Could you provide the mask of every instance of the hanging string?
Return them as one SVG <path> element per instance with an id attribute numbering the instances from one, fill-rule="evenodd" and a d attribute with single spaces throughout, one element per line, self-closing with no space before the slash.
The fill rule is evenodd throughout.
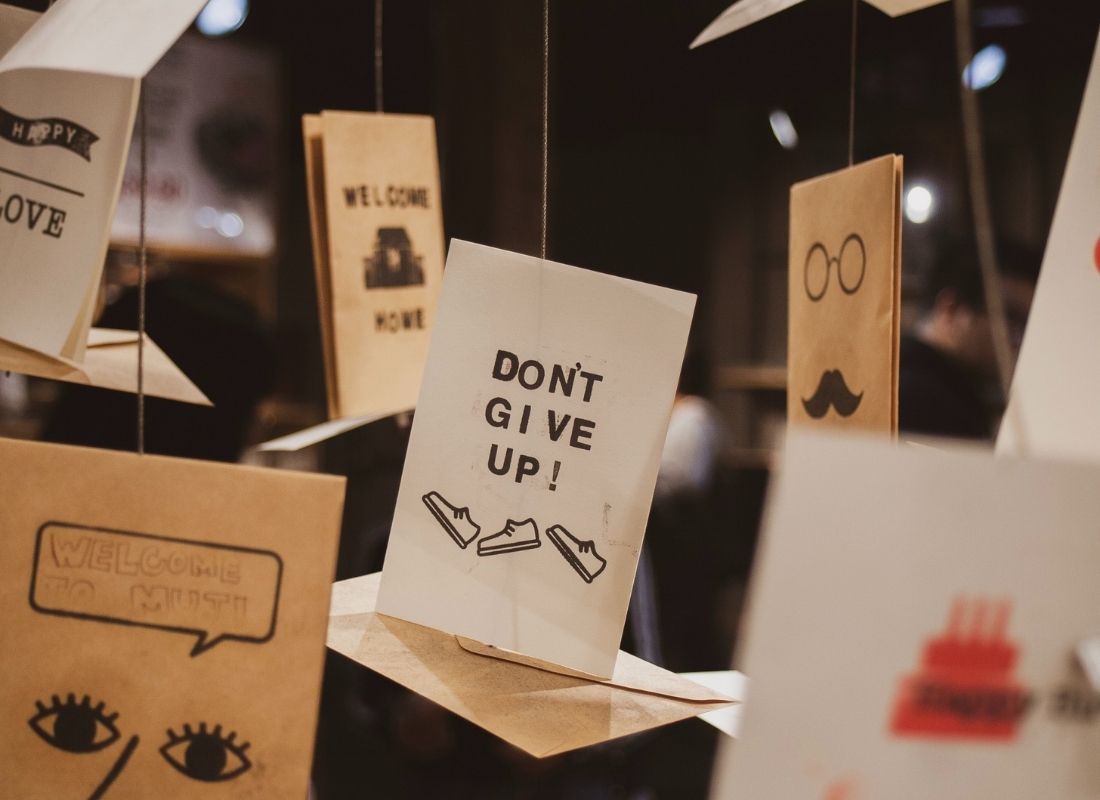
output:
<path id="1" fill-rule="evenodd" d="M 858 7 L 860 0 L 852 0 L 851 9 L 851 42 L 850 65 L 849 106 L 848 133 L 848 164 L 850 168 L 854 163 L 854 135 L 856 92 L 857 31 Z"/>
<path id="2" fill-rule="evenodd" d="M 374 67 L 375 89 L 375 110 L 380 113 L 384 111 L 383 100 L 383 0 L 375 0 L 374 7 L 375 14 L 374 23 Z"/>
<path id="3" fill-rule="evenodd" d="M 542 164 L 540 248 L 540 257 L 545 261 L 547 253 L 548 201 L 548 177 L 549 131 L 549 61 L 550 45 L 549 0 L 543 0 L 543 51 L 542 74 Z"/>
<path id="4" fill-rule="evenodd" d="M 1006 402 L 1009 394 L 1012 369 L 1012 353 L 1006 311 L 997 267 L 993 229 L 986 177 L 980 120 L 976 92 L 969 87 L 965 79 L 960 81 L 962 117 L 972 212 L 975 231 L 979 265 L 987 311 L 989 316 L 996 364 L 1001 389 Z M 971 9 L 970 0 L 954 0 L 956 45 L 959 68 L 963 75 L 973 56 Z"/>
<path id="5" fill-rule="evenodd" d="M 147 204 L 147 169 L 148 165 L 147 142 L 147 119 L 144 86 L 142 86 L 139 103 L 139 132 L 140 136 L 139 153 L 140 166 L 139 189 L 139 280 L 138 303 L 138 336 L 137 389 L 137 451 L 139 455 L 145 453 L 145 413 L 144 368 L 146 316 L 147 256 L 146 240 Z"/>

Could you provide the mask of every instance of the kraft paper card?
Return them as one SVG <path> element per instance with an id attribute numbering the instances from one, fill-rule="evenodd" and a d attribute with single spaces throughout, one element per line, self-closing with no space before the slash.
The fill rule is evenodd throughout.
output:
<path id="1" fill-rule="evenodd" d="M 1088 683 L 1074 656 L 1078 641 L 1099 631 L 1100 517 L 1100 469 L 1092 466 L 1002 458 L 983 450 L 942 445 L 942 451 L 898 447 L 885 440 L 796 431 L 788 442 L 784 466 L 769 499 L 764 536 L 754 578 L 739 667 L 752 678 L 740 739 L 720 760 L 715 798 L 822 798 L 914 800 L 1035 799 L 1083 800 L 1100 796 L 1100 696 Z"/>
<path id="2" fill-rule="evenodd" d="M 550 756 L 731 707 L 731 698 L 622 652 L 610 681 L 594 681 L 506 661 L 467 650 L 454 635 L 375 613 L 380 573 L 340 582 L 333 587 L 328 647 L 427 698 L 536 757 Z"/>
<path id="3" fill-rule="evenodd" d="M 896 434 L 898 415 L 898 381 L 900 302 L 900 270 L 902 157 L 890 155 L 792 186 L 790 202 L 789 274 L 788 422 L 792 425 L 828 426 Z"/>
<path id="4" fill-rule="evenodd" d="M 434 119 L 424 116 L 327 111 L 303 117 L 309 199 L 330 418 L 382 417 L 408 410 L 416 404 L 442 279 L 444 255 L 442 210 Z"/>
<path id="5" fill-rule="evenodd" d="M 1012 387 L 1011 398 L 998 438 L 998 452 L 1037 455 L 1100 461 L 1100 419 L 1094 401 L 1100 389 L 1100 315 L 1100 146 L 1100 43 L 1093 58 L 1078 122 Z"/>
<path id="6" fill-rule="evenodd" d="M 0 484 L 5 488 L 0 517 L 0 613 L 5 621 L 0 636 L 0 704 L 7 720 L 0 728 L 0 759 L 5 797 L 76 799 L 306 798 L 323 662 L 328 600 L 342 515 L 343 478 L 0 439 Z"/>
<path id="7" fill-rule="evenodd" d="M 138 333 L 113 329 L 91 328 L 88 333 L 87 347 L 82 363 L 58 357 L 54 358 L 0 340 L 0 369 L 45 378 L 132 393 L 137 393 Z M 202 405 L 211 405 L 210 401 L 147 335 L 144 350 L 144 391 L 147 395 Z"/>
<path id="8" fill-rule="evenodd" d="M 413 426 L 385 562 L 378 611 L 599 678 L 612 676 L 695 302 L 692 295 L 456 240 L 451 245 L 438 316 Z"/>
<path id="9" fill-rule="evenodd" d="M 701 32 L 691 44 L 691 48 L 698 47 L 753 24 L 796 5 L 800 4 L 805 0 L 739 0 L 723 12 Z M 892 17 L 903 15 L 942 3 L 947 0 L 865 0 L 871 5 Z"/>
<path id="10" fill-rule="evenodd" d="M 80 361 L 83 357 L 126 156 L 131 137 L 141 79 L 203 7 L 205 0 L 163 0 L 154 4 L 137 0 L 61 0 L 44 13 L 0 59 L 0 254 L 0 339 L 51 356 Z"/>

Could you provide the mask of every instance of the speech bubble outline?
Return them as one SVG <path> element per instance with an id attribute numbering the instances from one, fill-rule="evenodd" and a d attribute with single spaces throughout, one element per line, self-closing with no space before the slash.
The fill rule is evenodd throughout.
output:
<path id="1" fill-rule="evenodd" d="M 197 636 L 197 640 L 189 655 L 193 658 L 209 650 L 222 641 L 236 641 L 264 644 L 273 637 L 276 628 L 284 564 L 280 555 L 274 551 L 191 539 L 187 539 L 52 520 L 44 523 L 37 529 L 32 564 L 32 573 L 28 600 L 32 609 L 38 613 L 104 623 L 147 628 Z M 207 548 L 272 558 L 276 563 L 275 584 L 270 623 L 264 636 L 252 636 L 229 633 L 220 633 L 212 637 L 208 628 L 167 625 L 113 616 L 61 609 L 44 607 L 37 602 L 36 595 L 43 538 L 46 531 L 52 527 L 89 532 L 124 536 L 194 547 Z"/>

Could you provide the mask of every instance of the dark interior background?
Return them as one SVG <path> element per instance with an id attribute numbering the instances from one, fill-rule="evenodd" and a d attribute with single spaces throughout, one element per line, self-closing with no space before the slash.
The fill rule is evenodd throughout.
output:
<path id="1" fill-rule="evenodd" d="M 699 557 L 724 564 L 735 578 L 710 656 L 681 669 L 728 668 L 743 583 L 748 573 L 775 426 L 781 424 L 786 353 L 787 207 L 790 184 L 847 165 L 851 0 L 811 0 L 692 52 L 687 46 L 730 0 L 551 0 L 549 256 L 555 260 L 699 293 L 695 337 L 708 356 L 715 399 L 731 431 L 723 479 L 723 516 L 700 520 Z M 385 111 L 432 114 L 438 124 L 446 235 L 529 253 L 538 251 L 540 210 L 542 4 L 537 0 L 392 0 L 384 5 Z M 704 796 L 717 734 L 697 722 L 679 725 L 646 737 L 544 762 L 528 759 L 449 715 L 439 716 L 387 682 L 331 655 L 328 661 L 314 775 L 321 799 L 372 796 L 676 798 Z M 284 91 L 279 252 L 268 269 L 276 300 L 271 320 L 276 344 L 274 403 L 256 440 L 294 428 L 302 417 L 323 415 L 324 383 L 304 184 L 300 115 L 325 109 L 374 110 L 373 3 L 342 0 L 256 0 L 242 29 L 226 38 L 264 45 L 279 55 Z M 1100 17 L 1097 0 L 978 0 L 975 4 L 975 48 L 996 42 L 1008 53 L 1004 77 L 979 95 L 996 232 L 1041 249 L 1051 221 Z M 910 307 L 938 246 L 950 237 L 971 235 L 952 8 L 945 4 L 894 20 L 865 3 L 859 5 L 855 129 L 855 161 L 893 152 L 905 155 L 906 187 L 919 182 L 933 189 L 937 203 L 928 223 L 903 225 L 903 302 Z M 309 466 L 351 476 L 338 578 L 378 568 L 408 432 L 387 422 L 332 441 Z M 798 131 L 799 146 L 783 150 L 769 128 L 768 113 L 785 109 Z M 406 735 L 429 745 L 424 752 L 402 745 Z M 43 0 L 16 0 L 16 4 L 42 10 Z M 690 603 L 693 586 L 678 587 Z"/>

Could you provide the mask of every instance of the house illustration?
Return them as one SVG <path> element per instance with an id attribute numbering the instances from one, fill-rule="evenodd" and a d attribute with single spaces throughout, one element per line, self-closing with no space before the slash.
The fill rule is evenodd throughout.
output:
<path id="1" fill-rule="evenodd" d="M 378 229 L 373 254 L 364 258 L 365 270 L 365 282 L 368 289 L 422 285 L 424 281 L 424 274 L 422 265 L 423 257 L 414 253 L 412 243 L 406 229 L 402 227 L 384 227 Z"/>

